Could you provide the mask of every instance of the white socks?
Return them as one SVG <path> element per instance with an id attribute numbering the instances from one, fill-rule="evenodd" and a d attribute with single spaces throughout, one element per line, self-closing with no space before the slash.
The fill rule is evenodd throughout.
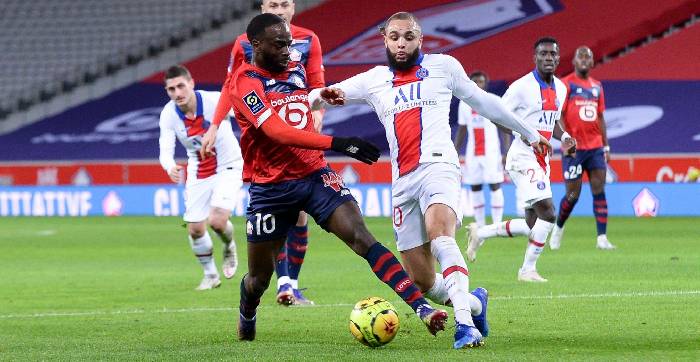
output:
<path id="1" fill-rule="evenodd" d="M 471 317 L 471 313 L 468 272 L 465 260 L 460 251 L 455 239 L 447 236 L 441 236 L 431 241 L 431 249 L 432 253 L 440 264 L 444 280 L 443 283 L 451 301 L 454 309 L 455 319 L 458 324 L 474 325 Z M 439 295 L 442 293 L 433 293 Z"/>
<path id="2" fill-rule="evenodd" d="M 232 240 L 233 242 L 233 226 L 230 220 L 227 220 L 226 226 L 224 231 L 223 234 L 218 234 L 221 239 L 222 243 L 229 244 Z"/>
<path id="3" fill-rule="evenodd" d="M 530 230 L 525 219 L 513 219 L 507 221 L 488 225 L 478 228 L 477 236 L 481 239 L 486 239 L 498 236 L 499 237 L 511 237 L 519 235 L 529 235 Z"/>
<path id="4" fill-rule="evenodd" d="M 493 224 L 497 224 L 501 222 L 503 217 L 504 197 L 503 192 L 504 191 L 500 188 L 494 191 L 492 190 L 490 194 L 491 209 L 491 213 Z"/>
<path id="5" fill-rule="evenodd" d="M 203 236 L 197 239 L 193 239 L 190 235 L 189 238 L 190 244 L 193 251 L 203 268 L 205 275 L 211 277 L 218 276 L 218 272 L 214 260 L 212 256 L 213 252 L 213 244 L 208 231 Z"/>
<path id="6" fill-rule="evenodd" d="M 547 222 L 538 218 L 529 234 L 530 239 L 526 250 L 523 265 L 520 271 L 529 271 L 536 270 L 536 263 L 539 256 L 543 251 L 547 237 L 554 225 L 554 223 Z"/>
<path id="7" fill-rule="evenodd" d="M 471 203 L 473 208 L 475 221 L 479 227 L 485 225 L 485 200 L 483 191 L 475 191 L 471 190 L 470 193 Z"/>
<path id="8" fill-rule="evenodd" d="M 436 273 L 435 278 L 435 282 L 433 286 L 426 292 L 424 294 L 427 298 L 436 303 L 443 305 L 452 306 L 452 303 L 449 297 L 445 284 L 443 275 L 440 273 Z M 482 308 L 481 302 L 475 296 L 468 292 L 468 298 L 472 316 L 481 314 Z"/>

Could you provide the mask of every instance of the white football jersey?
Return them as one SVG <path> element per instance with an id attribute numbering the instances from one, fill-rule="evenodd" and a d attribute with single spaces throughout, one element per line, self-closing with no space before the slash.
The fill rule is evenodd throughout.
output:
<path id="1" fill-rule="evenodd" d="M 440 54 L 421 54 L 413 67 L 406 71 L 399 71 L 386 66 L 378 66 L 334 85 L 344 91 L 346 100 L 364 100 L 374 109 L 385 129 L 390 149 L 393 181 L 417 168 L 420 163 L 441 162 L 450 163 L 459 167 L 458 155 L 451 140 L 451 129 L 449 123 L 450 104 L 453 95 L 463 100 L 471 98 L 475 91 L 481 91 L 476 84 L 468 78 L 461 64 L 452 56 Z"/>
<path id="2" fill-rule="evenodd" d="M 160 136 L 159 140 L 160 152 L 159 161 L 166 172 L 176 165 L 174 158 L 175 144 L 176 138 L 186 150 L 188 155 L 187 174 L 187 184 L 191 184 L 225 170 L 235 170 L 240 172 L 242 168 L 242 159 L 240 147 L 233 133 L 230 122 L 222 122 L 219 126 L 214 148 L 217 155 L 201 160 L 199 153 L 202 137 L 208 128 L 213 117 L 218 100 L 220 96 L 220 92 L 205 91 L 196 90 L 197 108 L 194 120 L 187 117 L 172 100 L 165 105 L 160 115 Z"/>
<path id="3" fill-rule="evenodd" d="M 488 119 L 480 115 L 468 105 L 464 102 L 459 101 L 457 121 L 459 125 L 466 126 L 468 131 L 467 144 L 465 155 L 467 159 L 479 156 L 499 157 L 500 159 L 501 154 L 499 134 L 498 128 Z"/>
<path id="4" fill-rule="evenodd" d="M 515 81 L 504 94 L 503 99 L 509 109 L 538 131 L 541 135 L 550 140 L 557 120 L 559 119 L 566 99 L 566 86 L 558 78 L 553 77 L 554 87 L 544 82 L 535 70 Z M 549 156 L 545 153 L 537 154 L 531 146 L 521 140 L 520 135 L 514 132 L 515 137 L 507 154 L 506 170 L 520 170 L 532 167 L 532 165 L 538 165 L 549 174 Z"/>

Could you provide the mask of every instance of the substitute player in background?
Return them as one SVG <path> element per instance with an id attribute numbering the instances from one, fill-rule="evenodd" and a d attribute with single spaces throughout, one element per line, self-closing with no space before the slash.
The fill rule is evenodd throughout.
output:
<path id="1" fill-rule="evenodd" d="M 541 148 L 548 145 L 535 130 L 509 112 L 498 97 L 484 91 L 468 78 L 461 64 L 453 57 L 441 54 L 425 54 L 421 53 L 422 37 L 421 28 L 415 16 L 406 12 L 399 12 L 388 18 L 380 31 L 384 39 L 389 66 L 379 66 L 327 88 L 312 92 L 311 99 L 316 98 L 316 92 L 329 104 L 343 104 L 346 100 L 364 100 L 374 109 L 385 129 L 390 149 L 392 169 L 392 203 L 394 207 L 393 223 L 398 247 L 404 264 L 412 279 L 431 300 L 444 304 L 449 300 L 454 307 L 456 324 L 454 348 L 477 347 L 483 343 L 483 336 L 489 334 L 486 319 L 487 291 L 480 287 L 470 294 L 467 265 L 455 240 L 456 229 L 460 226 L 462 218 L 460 199 L 461 181 L 458 155 L 452 142 L 449 121 L 450 104 L 453 95 L 502 125 L 519 131 L 526 137 L 528 143 Z M 435 274 L 435 258 L 440 265 L 442 274 Z"/>
<path id="2" fill-rule="evenodd" d="M 503 158 L 499 136 L 503 136 L 504 144 L 510 145 L 510 136 L 501 131 L 490 121 L 476 112 L 465 102 L 459 102 L 457 119 L 459 126 L 454 141 L 455 147 L 459 151 L 464 143 L 466 135 L 468 140 L 465 155 L 465 165 L 463 177 L 464 184 L 470 185 L 471 190 L 470 195 L 475 220 L 478 226 L 485 226 L 485 198 L 482 190 L 484 182 L 489 184 L 492 223 L 501 223 L 503 214 L 504 198 L 501 184 L 504 180 Z M 481 89 L 488 90 L 488 77 L 486 73 L 479 71 L 474 71 L 469 78 L 477 84 Z"/>
<path id="3" fill-rule="evenodd" d="M 242 183 L 241 175 L 242 163 L 241 151 L 231 128 L 230 122 L 224 122 L 215 145 L 215 156 L 204 159 L 199 154 L 202 137 L 209 127 L 220 93 L 193 89 L 195 84 L 189 71 L 183 66 L 177 65 L 165 70 L 165 89 L 171 100 L 165 106 L 160 115 L 159 161 L 173 182 L 180 183 L 182 166 L 176 164 L 174 158 L 175 138 L 185 147 L 188 156 L 187 171 L 187 179 L 185 185 L 185 213 L 183 217 L 187 224 L 191 248 L 204 269 L 204 277 L 196 290 L 205 290 L 218 287 L 221 283 L 213 257 L 213 243 L 207 229 L 208 223 L 224 244 L 223 274 L 227 278 L 232 278 L 237 268 L 236 246 L 233 237 L 233 226 L 229 219 Z"/>
<path id="4" fill-rule="evenodd" d="M 603 88 L 600 82 L 589 76 L 590 69 L 594 66 L 593 54 L 590 48 L 583 46 L 577 49 L 573 61 L 575 72 L 562 79 L 568 90 L 567 103 L 561 114 L 565 127 L 577 141 L 577 151 L 575 156 L 564 155 L 562 159 L 562 167 L 566 188 L 566 195 L 561 199 L 557 220 L 550 239 L 550 248 L 555 250 L 560 248 L 565 223 L 577 202 L 581 191 L 583 171 L 587 171 L 593 200 L 593 210 L 595 217 L 597 229 L 597 248 L 605 250 L 615 249 L 614 245 L 609 242 L 606 235 L 608 214 L 606 197 L 604 188 L 606 177 L 606 170 L 610 155 L 610 148 L 608 142 L 604 117 L 605 103 Z"/>
<path id="5" fill-rule="evenodd" d="M 549 154 L 535 150 L 518 136 L 512 143 L 507 155 L 506 168 L 515 186 L 519 197 L 525 203 L 526 219 L 516 219 L 481 227 L 472 222 L 469 228 L 469 240 L 467 256 L 470 261 L 475 261 L 477 250 L 488 237 L 501 236 L 528 235 L 529 241 L 522 266 L 518 273 L 518 280 L 528 282 L 547 282 L 545 278 L 541 277 L 536 268 L 537 259 L 542 252 L 549 233 L 552 229 L 555 219 L 550 180 Z M 566 154 L 575 150 L 575 140 L 562 130 L 559 120 L 566 100 L 566 86 L 553 74 L 559 62 L 559 45 L 554 38 L 545 37 L 537 40 L 534 46 L 534 61 L 536 69 L 512 83 L 502 98 L 509 108 L 536 129 L 548 140 L 553 136 L 562 140 L 562 149 Z"/>
<path id="6" fill-rule="evenodd" d="M 331 149 L 369 164 L 377 161 L 381 152 L 374 146 L 358 138 L 344 138 L 321 135 L 314 128 L 308 100 L 304 66 L 289 60 L 292 41 L 289 27 L 282 18 L 272 14 L 261 14 L 252 19 L 246 31 L 253 47 L 253 63 L 240 66 L 231 79 L 229 92 L 238 123 L 242 130 L 241 142 L 244 159 L 244 181 L 251 181 L 249 206 L 247 212 L 248 259 L 249 273 L 242 279 L 238 335 L 241 340 L 255 339 L 257 307 L 273 273 L 276 255 L 285 241 L 288 231 L 296 222 L 299 211 L 303 210 L 310 214 L 322 228 L 340 238 L 356 253 L 366 260 L 377 277 L 393 289 L 415 312 L 433 334 L 443 329 L 448 314 L 444 311 L 433 309 L 413 283 L 395 256 L 372 236 L 367 229 L 355 200 L 342 181 L 342 177 L 327 166 L 323 151 Z M 208 152 L 212 139 L 204 139 L 203 151 Z M 216 125 L 211 125 L 211 136 L 216 137 Z"/>
<path id="7" fill-rule="evenodd" d="M 308 242 L 308 218 L 304 212 L 300 212 L 296 225 L 290 229 L 286 242 L 277 258 L 276 272 L 278 277 L 277 286 L 277 302 L 282 305 L 289 305 L 293 304 L 306 305 L 314 303 L 304 296 L 298 286 L 298 278 L 306 253 Z M 283 18 L 290 27 L 293 40 L 290 51 L 290 61 L 302 63 L 306 71 L 307 87 L 311 89 L 325 86 L 321 46 L 317 35 L 311 30 L 291 24 L 295 9 L 295 4 L 293 0 L 263 0 L 261 6 L 261 12 L 274 14 Z M 214 120 L 218 122 L 224 118 L 232 106 L 229 96 L 230 82 L 233 73 L 244 64 L 252 61 L 253 48 L 245 32 L 236 38 L 232 50 L 226 80 L 222 88 L 222 96 L 218 103 Z M 315 128 L 320 132 L 322 121 L 323 112 L 313 112 L 313 120 Z"/>

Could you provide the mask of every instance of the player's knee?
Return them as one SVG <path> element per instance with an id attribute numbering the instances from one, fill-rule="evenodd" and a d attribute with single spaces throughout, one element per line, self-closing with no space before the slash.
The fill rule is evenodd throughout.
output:
<path id="1" fill-rule="evenodd" d="M 555 213 L 553 208 L 552 208 L 544 210 L 539 216 L 537 217 L 541 219 L 548 222 L 553 223 L 556 221 Z"/>
<path id="2" fill-rule="evenodd" d="M 214 231 L 220 234 L 225 232 L 228 220 L 228 219 L 224 217 L 225 218 L 216 217 L 218 218 L 211 218 L 210 221 L 210 225 Z"/>
<path id="3" fill-rule="evenodd" d="M 483 186 L 481 185 L 471 185 L 471 191 L 475 191 L 476 192 L 481 191 Z"/>
<path id="4" fill-rule="evenodd" d="M 192 223 L 188 224 L 188 232 L 190 236 L 194 239 L 198 239 L 202 237 L 203 237 L 206 232 L 206 228 L 204 224 L 205 223 Z"/>
<path id="5" fill-rule="evenodd" d="M 376 242 L 372 236 L 366 228 L 358 227 L 359 228 L 354 228 L 351 239 L 346 241 L 349 247 L 357 254 L 361 256 L 366 254 L 369 250 L 372 245 Z"/>
<path id="6" fill-rule="evenodd" d="M 495 191 L 499 189 L 500 189 L 501 185 L 500 183 L 495 183 L 497 184 L 490 184 L 489 186 L 491 191 Z"/>
<path id="7" fill-rule="evenodd" d="M 248 277 L 249 281 L 248 281 L 251 292 L 255 295 L 261 295 L 264 291 L 268 289 L 270 282 L 271 274 L 263 273 L 263 275 L 257 274 L 251 274 L 249 271 Z"/>
<path id="8" fill-rule="evenodd" d="M 572 194 L 567 194 L 566 197 L 567 200 L 570 205 L 573 206 L 577 203 L 579 194 L 575 193 L 570 193 Z"/>

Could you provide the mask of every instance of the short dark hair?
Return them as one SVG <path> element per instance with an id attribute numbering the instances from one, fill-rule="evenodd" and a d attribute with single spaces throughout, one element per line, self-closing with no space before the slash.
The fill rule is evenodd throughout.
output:
<path id="1" fill-rule="evenodd" d="M 408 12 L 397 12 L 392 15 L 384 22 L 379 26 L 379 32 L 384 36 L 386 29 L 391 21 L 396 20 L 409 20 L 414 22 L 418 27 L 418 29 L 421 29 L 417 18 L 412 13 Z"/>
<path id="2" fill-rule="evenodd" d="M 176 78 L 181 76 L 186 78 L 187 79 L 192 79 L 191 74 L 187 68 L 185 66 L 181 65 L 174 65 L 170 67 L 165 71 L 164 80 L 165 83 L 168 79 Z"/>
<path id="3" fill-rule="evenodd" d="M 558 42 L 554 37 L 548 36 L 544 37 L 542 37 L 537 40 L 534 44 L 533 50 L 536 50 L 539 45 L 544 43 L 548 43 L 557 44 L 558 46 Z"/>
<path id="4" fill-rule="evenodd" d="M 487 82 L 489 81 L 489 77 L 488 76 L 484 71 L 478 70 L 476 70 L 472 72 L 469 77 L 473 80 L 475 78 L 482 75 Z"/>
<path id="5" fill-rule="evenodd" d="M 256 39 L 263 33 L 267 27 L 274 25 L 285 23 L 284 19 L 276 15 L 268 13 L 264 13 L 256 16 L 251 20 L 247 27 L 246 32 L 249 41 Z"/>

